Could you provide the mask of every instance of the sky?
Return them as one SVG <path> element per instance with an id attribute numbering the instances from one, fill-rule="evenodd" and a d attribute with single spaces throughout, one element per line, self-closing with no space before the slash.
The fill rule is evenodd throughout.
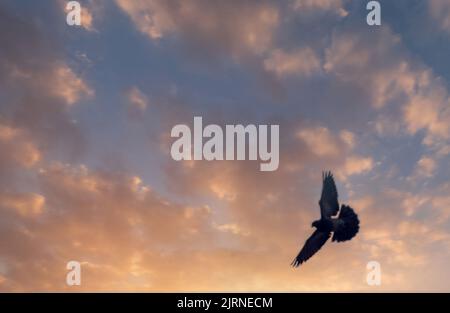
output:
<path id="1" fill-rule="evenodd" d="M 446 0 L 409 0 L 381 1 L 382 26 L 366 25 L 366 0 L 328 0 L 256 1 L 82 0 L 82 26 L 67 26 L 65 0 L 22 1 L 2 0 L 0 10 L 0 291 L 429 291 L 450 291 L 450 186 L 450 2 Z M 192 125 L 194 116 L 202 116 L 204 124 L 275 124 L 280 126 L 280 162 L 277 171 L 260 172 L 259 161 L 174 161 L 170 155 L 172 126 L 179 124 Z M 345 243 L 328 243 L 310 260 L 297 269 L 288 266 L 312 231 L 311 222 L 320 217 L 318 203 L 324 169 L 334 172 L 340 202 L 351 205 L 360 217 L 361 229 L 356 237 Z M 67 263 L 73 259 L 81 263 L 81 286 L 66 285 Z M 380 263 L 381 285 L 372 287 L 366 282 L 368 261 Z"/>

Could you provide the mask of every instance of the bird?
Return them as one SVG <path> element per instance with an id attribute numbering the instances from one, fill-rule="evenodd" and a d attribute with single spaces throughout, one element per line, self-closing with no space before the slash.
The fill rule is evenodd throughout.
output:
<path id="1" fill-rule="evenodd" d="M 309 259 L 320 250 L 323 245 L 327 242 L 333 232 L 332 242 L 336 241 L 339 242 L 350 240 L 355 237 L 359 230 L 359 226 L 360 222 L 358 216 L 350 206 L 343 204 L 339 211 L 338 194 L 333 175 L 330 171 L 322 173 L 322 179 L 323 183 L 321 197 L 319 201 L 319 205 L 321 214 L 321 218 L 313 222 L 311 226 L 317 228 L 306 241 L 303 247 L 290 265 L 294 267 L 298 267 Z M 337 217 L 333 218 L 339 213 Z"/>

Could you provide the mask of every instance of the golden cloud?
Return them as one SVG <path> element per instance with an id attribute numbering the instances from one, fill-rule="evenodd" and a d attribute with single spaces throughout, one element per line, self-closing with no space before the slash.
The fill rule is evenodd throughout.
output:
<path id="1" fill-rule="evenodd" d="M 264 60 L 264 66 L 267 71 L 273 72 L 280 77 L 292 75 L 305 75 L 307 76 L 319 70 L 321 66 L 321 62 L 319 57 L 316 54 L 311 48 L 305 48 L 290 52 L 285 52 L 279 49 L 273 50 L 268 58 Z"/>
<path id="2" fill-rule="evenodd" d="M 219 50 L 238 58 L 249 54 L 260 54 L 268 50 L 271 46 L 274 33 L 279 21 L 278 9 L 266 1 L 250 2 L 194 1 L 184 1 L 180 2 L 172 1 L 150 0 L 131 1 L 127 0 L 116 0 L 117 4 L 124 12 L 128 14 L 138 29 L 153 40 L 162 38 L 168 35 L 174 34 L 194 41 L 208 49 Z"/>

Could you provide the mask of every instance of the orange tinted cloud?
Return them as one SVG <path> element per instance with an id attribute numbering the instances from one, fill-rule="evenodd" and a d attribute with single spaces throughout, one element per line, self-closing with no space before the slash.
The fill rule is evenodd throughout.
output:
<path id="1" fill-rule="evenodd" d="M 141 1 L 117 0 L 118 6 L 128 14 L 139 30 L 149 36 L 151 40 L 159 39 L 172 34 L 179 35 L 188 40 L 195 40 L 199 44 L 215 51 L 223 49 L 225 53 L 240 57 L 246 54 L 259 54 L 271 47 L 275 29 L 279 22 L 279 15 L 277 7 L 266 1 L 255 2 L 209 1 L 181 1 L 183 2 L 153 0 Z"/>
<path id="2" fill-rule="evenodd" d="M 313 50 L 309 48 L 301 49 L 291 52 L 285 52 L 279 49 L 272 51 L 270 57 L 264 60 L 264 65 L 266 70 L 274 72 L 277 75 L 281 77 L 291 75 L 309 75 L 320 69 L 321 62 L 320 60 Z"/>

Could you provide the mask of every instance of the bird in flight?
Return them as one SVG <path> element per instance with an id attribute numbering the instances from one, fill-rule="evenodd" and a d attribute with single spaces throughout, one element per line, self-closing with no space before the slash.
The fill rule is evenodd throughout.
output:
<path id="1" fill-rule="evenodd" d="M 321 214 L 321 218 L 312 223 L 312 227 L 317 228 L 314 232 L 306 241 L 302 249 L 293 261 L 291 265 L 297 267 L 310 258 L 327 242 L 333 232 L 332 241 L 343 242 L 351 239 L 359 232 L 359 220 L 357 215 L 352 208 L 346 205 L 342 205 L 338 217 L 332 218 L 337 214 L 339 210 L 338 195 L 332 172 L 326 172 L 322 174 L 323 180 L 323 184 L 321 197 L 319 203 Z"/>

